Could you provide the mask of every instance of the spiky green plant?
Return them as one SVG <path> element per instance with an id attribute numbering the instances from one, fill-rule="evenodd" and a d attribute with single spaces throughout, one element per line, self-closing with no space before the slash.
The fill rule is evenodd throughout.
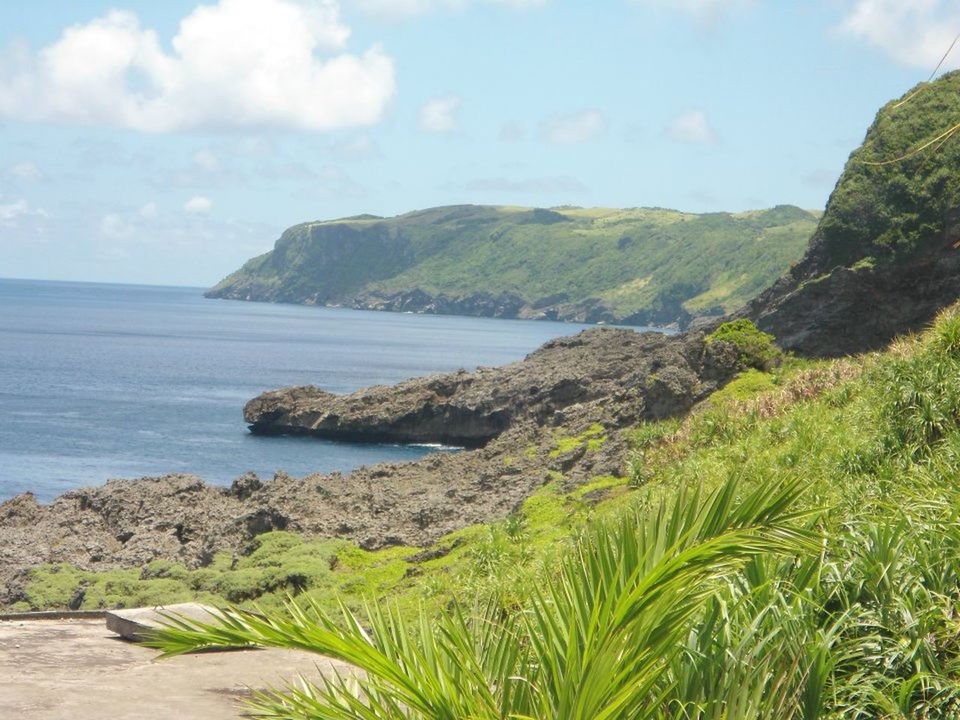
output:
<path id="1" fill-rule="evenodd" d="M 219 623 L 205 624 L 177 618 L 150 643 L 168 656 L 196 650 L 256 645 L 307 650 L 346 661 L 359 673 L 304 681 L 255 696 L 252 707 L 253 716 L 269 718 L 460 719 L 610 720 L 680 716 L 688 711 L 670 672 L 698 618 L 714 606 L 716 594 L 735 579 L 745 563 L 763 555 L 808 553 L 817 547 L 800 525 L 796 502 L 801 490 L 798 483 L 764 485 L 739 498 L 737 483 L 730 481 L 712 493 L 682 491 L 645 513 L 633 513 L 588 532 L 519 613 L 506 613 L 495 607 L 473 614 L 457 606 L 437 619 L 424 614 L 410 625 L 391 606 L 373 602 L 362 620 L 345 608 L 337 620 L 315 607 L 304 611 L 291 604 L 288 614 L 263 616 L 237 609 L 221 610 Z"/>

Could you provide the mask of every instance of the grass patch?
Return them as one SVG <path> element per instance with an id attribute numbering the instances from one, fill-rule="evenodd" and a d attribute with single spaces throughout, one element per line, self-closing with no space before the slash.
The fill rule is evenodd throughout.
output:
<path id="1" fill-rule="evenodd" d="M 557 458 L 585 445 L 587 451 L 593 452 L 601 448 L 607 440 L 605 428 L 600 423 L 594 423 L 588 429 L 576 436 L 568 436 L 558 435 L 555 440 L 554 446 L 549 453 L 550 458 Z"/>

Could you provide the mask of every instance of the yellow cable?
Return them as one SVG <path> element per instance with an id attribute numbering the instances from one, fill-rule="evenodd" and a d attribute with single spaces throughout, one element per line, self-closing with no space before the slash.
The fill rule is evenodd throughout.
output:
<path id="1" fill-rule="evenodd" d="M 945 141 L 960 129 L 960 122 L 940 135 L 917 148 L 900 157 L 884 161 L 878 161 L 856 160 L 861 164 L 873 166 L 883 166 L 896 163 L 910 158 L 918 154 L 927 148 L 941 140 Z"/>
<path id="2" fill-rule="evenodd" d="M 957 44 L 960 40 L 960 33 L 958 33 L 931 73 L 928 79 L 906 97 L 892 106 L 890 112 L 896 110 L 911 100 L 924 90 L 929 87 L 930 82 L 937 74 Z M 887 161 L 857 161 L 862 164 L 874 166 L 879 166 L 896 163 L 909 158 L 922 151 L 942 138 L 945 143 L 959 127 L 955 126 L 942 135 L 936 138 L 912 152 L 899 158 Z M 876 137 L 864 143 L 864 149 L 874 144 L 877 139 Z M 877 131 L 879 132 L 879 117 Z M 940 149 L 941 142 L 936 149 Z"/>

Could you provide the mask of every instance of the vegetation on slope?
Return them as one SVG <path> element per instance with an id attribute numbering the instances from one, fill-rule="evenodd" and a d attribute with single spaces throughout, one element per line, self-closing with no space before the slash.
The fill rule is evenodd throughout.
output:
<path id="1" fill-rule="evenodd" d="M 728 495 L 732 513 L 736 498 L 771 497 L 786 487 L 803 491 L 769 526 L 752 526 L 760 536 L 789 529 L 815 534 L 816 550 L 801 542 L 786 555 L 766 552 L 748 559 L 738 545 L 690 588 L 699 588 L 678 636 L 674 625 L 664 628 L 665 635 L 682 641 L 653 647 L 663 662 L 644 669 L 643 708 L 654 718 L 951 718 L 960 713 L 960 643 L 956 612 L 960 601 L 960 315 L 952 311 L 925 335 L 900 341 L 885 352 L 834 361 L 787 360 L 768 373 L 751 368 L 687 419 L 645 424 L 632 431 L 634 455 L 626 477 L 596 477 L 589 485 L 570 489 L 559 474 L 512 516 L 494 525 L 469 527 L 424 550 L 397 548 L 369 553 L 344 545 L 303 541 L 279 532 L 261 536 L 257 550 L 238 559 L 219 559 L 211 572 L 227 577 L 230 565 L 250 587 L 266 589 L 259 602 L 273 617 L 287 592 L 306 615 L 275 634 L 278 643 L 295 624 L 303 622 L 325 652 L 341 630 L 316 620 L 317 614 L 337 616 L 338 598 L 374 628 L 370 641 L 353 638 L 353 649 L 383 650 L 400 670 L 379 689 L 382 696 L 396 699 L 396 686 L 423 681 L 425 693 L 452 660 L 449 652 L 514 651 L 509 634 L 520 625 L 524 653 L 546 637 L 557 647 L 586 641 L 583 608 L 558 605 L 584 601 L 613 646 L 659 619 L 659 603 L 644 606 L 631 629 L 610 630 L 608 611 L 634 612 L 624 593 L 656 581 L 662 562 L 677 570 L 692 545 L 675 546 L 669 536 L 648 556 L 650 519 L 710 507 L 710 502 L 691 503 L 692 487 Z M 555 699 L 576 702 L 587 687 L 570 653 L 537 658 L 555 666 L 554 684 L 537 698 L 537 717 L 579 717 L 556 713 Z M 597 577 L 614 550 L 650 559 L 637 574 L 618 578 L 607 603 L 583 594 L 586 588 L 605 587 Z M 469 672 L 445 676 L 446 688 L 461 698 L 499 688 L 489 654 Z M 549 617 L 549 607 L 564 607 L 564 618 L 581 618 L 570 627 L 526 626 L 528 617 Z M 443 646 L 434 666 L 412 664 L 412 648 L 435 648 Z M 47 567 L 33 572 L 35 593 L 66 570 Z M 253 579 L 290 575 L 299 562 L 300 580 L 272 587 Z M 364 615 L 363 598 L 391 598 L 371 619 Z M 411 644 L 399 649 L 388 644 L 401 638 L 401 626 L 412 632 Z M 186 590 L 205 572 L 180 570 Z M 428 619 L 444 609 L 444 625 L 417 620 L 422 609 Z M 718 537 L 731 528 L 728 516 L 712 526 Z M 670 596 L 685 604 L 694 596 L 682 593 Z M 386 709 L 361 717 L 393 717 Z M 440 626 L 449 633 L 446 640 L 432 632 Z M 629 683 L 630 676 L 611 676 L 615 683 Z M 601 438 L 598 429 L 577 442 Z M 525 678 L 523 663 L 509 671 Z M 247 642 L 246 628 L 231 641 Z M 585 580 L 564 585 L 576 572 Z M 535 588 L 547 588 L 546 605 Z M 597 712 L 589 697 L 581 707 Z M 475 717 L 505 717 L 492 711 Z M 104 578 L 89 577 L 92 589 Z"/>
<path id="2" fill-rule="evenodd" d="M 579 543 L 579 553 L 568 555 L 519 613 L 504 613 L 493 605 L 476 617 L 456 606 L 436 619 L 424 614 L 408 627 L 400 614 L 375 606 L 363 621 L 347 611 L 342 629 L 330 617 L 294 610 L 289 617 L 261 617 L 252 613 L 228 612 L 220 628 L 184 623 L 155 643 L 170 655 L 206 648 L 257 645 L 305 648 L 349 661 L 364 673 L 360 678 L 333 678 L 322 684 L 260 694 L 255 712 L 261 716 L 281 718 L 481 719 L 530 718 L 585 720 L 657 717 L 659 705 L 675 705 L 664 677 L 689 631 L 690 621 L 719 583 L 730 581 L 745 564 L 764 553 L 799 553 L 810 540 L 808 534 L 795 530 L 790 508 L 799 490 L 796 486 L 755 491 L 737 502 L 735 484 L 730 483 L 709 497 L 684 496 L 646 512 L 625 515 L 619 523 L 597 528 Z"/>
<path id="3" fill-rule="evenodd" d="M 769 370 L 782 359 L 782 353 L 775 343 L 773 335 L 760 331 L 749 319 L 737 319 L 723 323 L 707 337 L 707 342 L 726 342 L 732 344 L 737 350 L 744 365 L 760 370 Z"/>
<path id="4" fill-rule="evenodd" d="M 407 293 L 405 309 L 444 309 L 434 302 L 439 296 L 450 301 L 468 300 L 453 309 L 469 313 L 470 297 L 512 297 L 503 309 L 475 308 L 475 312 L 536 317 L 545 313 L 563 319 L 582 319 L 591 316 L 636 323 L 683 321 L 690 316 L 732 311 L 775 280 L 803 251 L 818 219 L 814 214 L 786 205 L 763 211 L 698 215 L 662 209 L 604 209 L 556 208 L 551 210 L 508 207 L 454 206 L 415 212 L 392 218 L 362 217 L 298 225 L 286 231 L 271 252 L 253 259 L 209 292 L 213 296 L 376 307 L 385 298 Z"/>
<path id="5" fill-rule="evenodd" d="M 359 701 L 344 683 L 262 696 L 257 701 L 269 717 L 429 717 L 886 718 L 948 718 L 960 713 L 960 688 L 955 677 L 960 655 L 955 609 L 960 601 L 960 355 L 960 317 L 954 312 L 922 338 L 903 341 L 884 354 L 827 363 L 790 363 L 762 382 L 754 369 L 689 420 L 642 426 L 636 430 L 632 509 L 619 511 L 621 525 L 591 530 L 547 570 L 527 569 L 539 578 L 516 583 L 519 613 L 495 609 L 472 614 L 468 604 L 434 622 L 424 619 L 405 630 L 402 617 L 376 604 L 367 617 L 369 636 L 349 612 L 342 630 L 318 607 L 283 620 L 230 612 L 228 630 L 184 626 L 158 643 L 170 653 L 214 645 L 258 644 L 305 647 L 344 658 L 369 671 Z M 689 487 L 718 488 L 708 502 L 690 501 Z"/>
<path id="6" fill-rule="evenodd" d="M 832 357 L 879 349 L 902 333 L 920 331 L 944 308 L 960 298 L 960 176 L 955 172 L 960 158 L 960 72 L 921 85 L 880 110 L 863 143 L 851 156 L 832 194 L 805 256 L 781 279 L 737 313 L 753 320 L 762 330 L 775 334 L 781 347 L 809 357 Z"/>
<path id="7" fill-rule="evenodd" d="M 825 271 L 836 265 L 848 266 L 867 257 L 883 262 L 903 260 L 945 244 L 943 236 L 949 213 L 960 207 L 960 177 L 956 172 L 960 159 L 960 142 L 955 136 L 960 117 L 960 72 L 952 72 L 931 83 L 917 86 L 903 97 L 884 106 L 869 129 L 862 146 L 853 152 L 827 206 L 814 243 L 820 247 L 820 270 Z"/>

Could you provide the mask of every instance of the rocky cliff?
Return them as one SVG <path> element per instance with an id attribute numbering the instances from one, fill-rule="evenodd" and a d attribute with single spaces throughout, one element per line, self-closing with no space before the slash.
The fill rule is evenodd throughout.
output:
<path id="1" fill-rule="evenodd" d="M 960 72 L 918 87 L 882 108 L 867 133 L 864 143 L 851 154 L 803 259 L 770 288 L 756 297 L 738 315 L 750 317 L 763 329 L 774 334 L 782 347 L 812 356 L 836 356 L 880 348 L 898 334 L 923 329 L 940 310 L 960 298 L 960 157 L 960 139 L 949 132 L 960 120 Z"/>
<path id="2" fill-rule="evenodd" d="M 566 407 L 605 398 L 618 414 L 618 422 L 645 417 L 653 420 L 682 410 L 730 375 L 729 358 L 721 345 L 704 342 L 699 334 L 689 338 L 611 329 L 596 329 L 549 342 L 522 361 L 505 366 L 412 379 L 391 387 L 373 387 L 340 397 L 312 386 L 289 388 L 265 393 L 247 403 L 243 415 L 255 433 L 311 434 L 322 437 L 377 442 L 423 442 L 481 446 L 517 422 L 545 423 Z"/>

